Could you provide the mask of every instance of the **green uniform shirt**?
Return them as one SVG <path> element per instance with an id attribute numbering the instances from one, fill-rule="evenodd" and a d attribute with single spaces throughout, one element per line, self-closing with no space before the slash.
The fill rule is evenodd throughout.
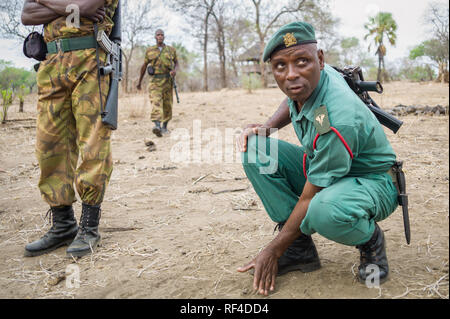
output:
<path id="1" fill-rule="evenodd" d="M 363 176 L 374 173 L 385 173 L 394 163 L 396 156 L 380 124 L 374 115 L 352 90 L 348 86 L 342 76 L 330 66 L 326 65 L 321 72 L 319 84 L 298 113 L 294 100 L 288 99 L 291 120 L 297 135 L 308 156 L 308 164 L 307 177 L 309 182 L 320 187 L 328 187 L 344 176 Z M 353 153 L 353 159 L 335 132 L 327 129 L 327 121 L 322 121 L 324 116 L 319 121 L 325 126 L 316 142 L 316 150 L 313 149 L 313 142 L 318 132 L 317 128 L 317 113 L 321 106 L 325 106 L 330 124 L 341 134 Z"/>

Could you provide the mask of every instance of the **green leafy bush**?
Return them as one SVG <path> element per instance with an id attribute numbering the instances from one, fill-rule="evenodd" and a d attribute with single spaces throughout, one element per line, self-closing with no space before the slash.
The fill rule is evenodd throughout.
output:
<path id="1" fill-rule="evenodd" d="M 241 80 L 242 87 L 246 89 L 248 93 L 252 93 L 253 90 L 257 89 L 262 88 L 261 78 L 259 74 L 253 73 L 249 73 L 251 74 L 246 74 L 242 75 Z"/>

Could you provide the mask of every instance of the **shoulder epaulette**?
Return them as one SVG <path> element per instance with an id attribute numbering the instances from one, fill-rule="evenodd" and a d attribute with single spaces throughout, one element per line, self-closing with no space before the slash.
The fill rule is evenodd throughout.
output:
<path id="1" fill-rule="evenodd" d="M 314 119 L 314 125 L 319 135 L 323 135 L 331 130 L 331 126 L 328 115 L 327 109 L 325 105 L 321 106 L 315 110 Z"/>

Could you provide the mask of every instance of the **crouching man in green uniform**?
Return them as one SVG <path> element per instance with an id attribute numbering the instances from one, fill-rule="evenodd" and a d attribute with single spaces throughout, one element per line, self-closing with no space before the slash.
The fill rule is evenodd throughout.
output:
<path id="1" fill-rule="evenodd" d="M 320 268 L 320 261 L 311 235 L 316 232 L 330 240 L 346 245 L 358 247 L 360 254 L 358 277 L 364 283 L 372 273 L 378 277 L 380 283 L 386 280 L 389 271 L 383 232 L 376 223 L 386 218 L 398 207 L 397 190 L 388 172 L 395 162 L 396 156 L 379 122 L 369 109 L 348 86 L 342 76 L 331 67 L 325 64 L 323 51 L 317 49 L 314 28 L 307 23 L 295 22 L 284 26 L 275 33 L 266 46 L 263 59 L 270 62 L 274 76 L 279 87 L 288 97 L 265 124 L 253 124 L 246 127 L 239 139 L 244 170 L 261 200 L 270 218 L 278 224 L 279 233 L 252 261 L 237 270 L 243 272 L 254 269 L 254 289 L 266 295 L 275 288 L 275 277 L 296 269 L 306 272 Z M 291 122 L 302 147 L 267 137 L 272 129 L 280 129 Z M 263 169 L 275 164 L 275 170 Z"/>
<path id="2" fill-rule="evenodd" d="M 44 36 L 48 51 L 46 59 L 41 62 L 37 73 L 38 105 L 36 152 L 41 172 L 39 183 L 39 188 L 43 199 L 49 204 L 53 227 L 41 238 L 25 246 L 25 256 L 38 256 L 64 245 L 70 245 L 67 250 L 67 255 L 78 257 L 91 253 L 96 247 L 100 239 L 98 228 L 100 217 L 100 208 L 112 171 L 112 162 L 110 142 L 111 130 L 101 123 L 100 108 L 99 81 L 97 75 L 98 67 L 95 48 L 94 23 L 97 23 L 99 30 L 111 31 L 113 26 L 112 19 L 119 0 L 26 0 L 22 12 L 22 22 L 26 25 L 45 25 Z M 76 201 L 74 183 L 82 202 L 81 222 L 77 225 L 72 205 Z M 109 77 L 101 77 L 100 82 L 103 102 L 105 106 L 109 85 Z M 73 5 L 77 6 L 80 15 L 79 24 L 67 15 L 72 14 Z M 99 49 L 99 63 L 106 63 L 106 54 Z"/>

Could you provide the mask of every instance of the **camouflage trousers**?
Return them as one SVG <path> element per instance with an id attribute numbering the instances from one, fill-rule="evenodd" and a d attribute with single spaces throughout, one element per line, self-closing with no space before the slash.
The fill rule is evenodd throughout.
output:
<path id="1" fill-rule="evenodd" d="M 173 93 L 173 82 L 171 78 L 164 78 L 158 79 L 154 78 L 150 81 L 148 89 L 150 101 L 152 105 L 151 120 L 154 121 L 166 122 L 172 119 Z"/>
<path id="2" fill-rule="evenodd" d="M 95 49 L 87 49 L 49 55 L 40 65 L 37 76 L 38 94 L 38 107 L 36 153 L 41 173 L 39 183 L 39 189 L 44 200 L 51 206 L 70 205 L 76 201 L 74 187 L 74 183 L 82 202 L 91 205 L 99 205 L 103 200 L 104 194 L 112 172 L 112 160 L 110 142 L 111 131 L 101 123 L 100 102 L 95 53 Z M 105 105 L 109 84 L 109 77 L 102 77 L 101 84 L 103 103 Z M 105 53 L 100 53 L 101 62 L 105 60 Z"/>

